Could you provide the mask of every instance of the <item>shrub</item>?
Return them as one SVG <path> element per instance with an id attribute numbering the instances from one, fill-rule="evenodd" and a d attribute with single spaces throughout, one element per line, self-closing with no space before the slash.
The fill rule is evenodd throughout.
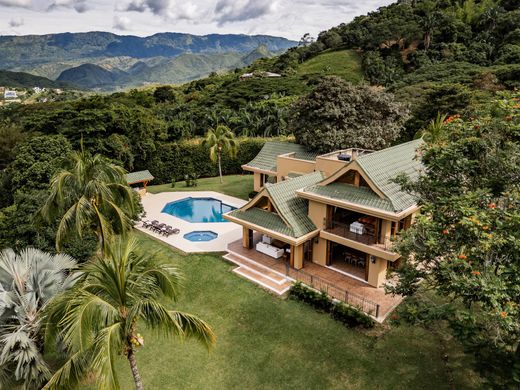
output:
<path id="1" fill-rule="evenodd" d="M 349 327 L 355 327 L 360 326 L 366 328 L 372 328 L 374 325 L 374 320 L 360 311 L 350 306 L 346 305 L 342 303 L 338 303 L 332 306 L 331 317 Z"/>
<path id="2" fill-rule="evenodd" d="M 342 303 L 334 303 L 328 295 L 324 292 L 319 292 L 304 285 L 300 282 L 296 282 L 291 288 L 289 293 L 290 297 L 299 300 L 308 304 L 321 312 L 326 312 L 331 314 L 331 317 L 349 327 L 357 327 L 372 328 L 374 325 L 374 320 L 357 309 Z"/>

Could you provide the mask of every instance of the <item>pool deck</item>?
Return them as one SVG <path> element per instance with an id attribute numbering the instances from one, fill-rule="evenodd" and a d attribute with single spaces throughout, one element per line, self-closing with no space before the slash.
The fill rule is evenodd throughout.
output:
<path id="1" fill-rule="evenodd" d="M 176 228 L 180 229 L 180 233 L 176 235 L 171 235 L 167 237 L 160 235 L 142 227 L 140 222 L 135 228 L 153 237 L 186 253 L 225 252 L 229 243 L 242 238 L 242 227 L 232 222 L 204 223 L 192 223 L 165 213 L 161 212 L 164 207 L 167 203 L 183 199 L 188 197 L 197 198 L 206 198 L 208 197 L 217 199 L 228 205 L 238 208 L 247 203 L 246 201 L 216 192 L 207 191 L 188 192 L 165 192 L 157 194 L 147 194 L 142 198 L 142 202 L 146 215 L 142 220 L 156 220 Z M 206 242 L 192 242 L 184 238 L 184 235 L 194 231 L 211 231 L 217 233 L 219 237 L 214 240 Z"/>

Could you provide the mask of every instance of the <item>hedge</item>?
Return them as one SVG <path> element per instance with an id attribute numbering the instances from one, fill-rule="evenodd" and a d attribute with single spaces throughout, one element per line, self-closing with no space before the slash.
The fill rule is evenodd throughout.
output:
<path id="1" fill-rule="evenodd" d="M 182 180 L 186 174 L 193 174 L 199 177 L 213 177 L 218 175 L 218 165 L 210 161 L 209 156 L 209 148 L 202 146 L 202 139 L 193 139 L 185 141 L 167 143 L 160 145 L 152 158 L 140 169 L 148 169 L 155 178 L 154 184 L 160 184 L 169 183 L 173 180 Z M 250 161 L 257 155 L 267 139 L 263 138 L 238 138 L 238 152 L 236 158 L 230 158 L 226 152 L 222 156 L 222 166 L 223 174 L 238 174 L 243 172 L 241 166 Z"/>
<path id="2" fill-rule="evenodd" d="M 306 303 L 313 307 L 318 311 L 330 313 L 331 317 L 349 327 L 357 327 L 372 328 L 374 325 L 374 320 L 359 310 L 353 307 L 340 302 L 334 302 L 328 295 L 323 292 L 319 292 L 306 286 L 299 282 L 296 282 L 291 288 L 289 293 L 290 297 Z"/>

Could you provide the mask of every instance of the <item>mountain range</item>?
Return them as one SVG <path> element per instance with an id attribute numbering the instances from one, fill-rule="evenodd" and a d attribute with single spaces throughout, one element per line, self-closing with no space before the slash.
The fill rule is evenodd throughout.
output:
<path id="1" fill-rule="evenodd" d="M 84 88 L 115 89 L 154 83 L 180 83 L 204 76 L 214 71 L 239 67 L 250 64 L 256 59 L 281 53 L 297 43 L 284 38 L 262 35 L 253 36 L 229 34 L 224 35 L 214 34 L 204 36 L 176 33 L 159 33 L 148 37 L 124 36 L 106 32 L 89 32 L 87 33 L 68 33 L 41 35 L 15 36 L 0 36 L 0 56 L 3 60 L 2 66 L 5 70 L 26 72 L 35 75 L 68 82 Z"/>

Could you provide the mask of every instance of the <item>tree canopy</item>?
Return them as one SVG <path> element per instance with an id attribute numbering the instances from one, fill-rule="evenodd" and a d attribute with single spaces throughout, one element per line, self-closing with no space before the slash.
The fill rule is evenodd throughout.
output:
<path id="1" fill-rule="evenodd" d="M 295 135 L 296 141 L 312 150 L 324 153 L 334 150 L 352 147 L 370 149 L 380 149 L 390 146 L 400 135 L 409 112 L 406 107 L 396 101 L 392 95 L 380 90 L 365 85 L 355 86 L 336 77 L 326 77 L 311 93 L 301 98 L 295 105 L 289 123 L 289 127 Z"/>

